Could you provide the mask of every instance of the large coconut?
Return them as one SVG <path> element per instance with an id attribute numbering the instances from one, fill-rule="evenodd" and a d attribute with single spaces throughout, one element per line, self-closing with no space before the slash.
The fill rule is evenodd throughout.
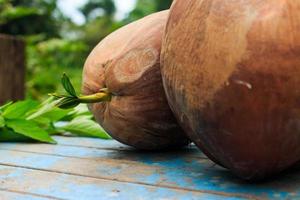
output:
<path id="1" fill-rule="evenodd" d="M 168 100 L 179 121 L 194 142 L 214 161 L 228 168 L 243 179 L 258 179 L 283 170 L 300 160 L 300 0 L 208 0 L 204 1 L 184 0 L 176 0 L 172 7 L 163 44 L 162 60 L 162 73 Z"/>
<path id="2" fill-rule="evenodd" d="M 181 147 L 189 143 L 187 138 L 177 124 L 173 115 L 168 105 L 163 88 L 160 70 L 160 56 L 162 37 L 169 11 L 164 11 L 146 17 L 140 20 L 130 24 L 118 30 L 107 37 L 96 46 L 89 56 L 84 66 L 83 79 L 83 93 L 86 95 L 91 95 L 101 91 L 101 89 L 106 88 L 105 92 L 110 95 L 106 102 L 98 103 L 90 105 L 90 108 L 97 120 L 108 133 L 115 139 L 126 144 L 141 149 L 154 150 Z"/>

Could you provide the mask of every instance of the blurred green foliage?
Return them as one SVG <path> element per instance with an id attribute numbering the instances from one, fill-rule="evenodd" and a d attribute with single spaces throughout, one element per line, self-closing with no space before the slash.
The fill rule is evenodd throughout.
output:
<path id="1" fill-rule="evenodd" d="M 57 7 L 57 0 L 0 0 L 0 32 L 15 35 L 28 35 L 41 33 L 48 37 L 59 36 L 59 29 L 60 23 L 58 22 L 64 18 L 61 12 Z"/>
<path id="2" fill-rule="evenodd" d="M 129 13 L 128 17 L 124 20 L 126 23 L 134 21 L 139 19 L 144 16 L 148 15 L 155 12 L 164 10 L 169 9 L 170 6 L 173 0 L 137 0 L 135 8 Z"/>
<path id="3" fill-rule="evenodd" d="M 85 23 L 82 25 L 75 24 L 71 19 L 63 15 L 62 11 L 58 8 L 58 0 L 0 0 L 0 33 L 13 35 L 24 38 L 27 43 L 27 96 L 34 99 L 43 100 L 49 92 L 57 91 L 63 91 L 60 85 L 60 80 L 62 72 L 67 72 L 72 79 L 76 88 L 79 89 L 81 84 L 81 73 L 84 62 L 89 53 L 95 45 L 107 35 L 122 26 L 133 21 L 141 18 L 151 13 L 169 8 L 173 0 L 137 0 L 135 8 L 126 16 L 120 20 L 116 20 L 115 15 L 117 10 L 114 0 L 88 0 L 79 10 L 85 18 Z"/>

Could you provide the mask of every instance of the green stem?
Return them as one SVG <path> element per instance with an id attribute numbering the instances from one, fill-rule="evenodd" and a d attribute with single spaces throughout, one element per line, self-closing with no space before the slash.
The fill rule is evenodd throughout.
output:
<path id="1" fill-rule="evenodd" d="M 62 80 L 62 84 L 64 88 L 67 93 L 67 95 L 61 95 L 54 93 L 48 95 L 53 96 L 58 100 L 56 104 L 56 106 L 62 109 L 68 109 L 73 108 L 77 106 L 81 103 L 97 103 L 110 101 L 112 97 L 112 95 L 107 88 L 102 88 L 104 89 L 99 90 L 99 92 L 91 95 L 83 95 L 77 96 L 76 92 L 69 78 L 66 74 L 63 74 Z"/>
<path id="2" fill-rule="evenodd" d="M 54 97 L 59 100 L 56 104 L 56 106 L 62 109 L 68 109 L 73 108 L 77 106 L 81 103 L 87 103 L 87 104 L 91 103 L 95 103 L 106 102 L 111 101 L 112 95 L 113 94 L 109 92 L 108 89 L 104 88 L 105 89 L 102 89 L 97 93 L 90 95 L 82 95 L 78 96 L 66 95 L 50 94 L 49 95 Z"/>
<path id="3" fill-rule="evenodd" d="M 102 90 L 101 92 L 90 95 L 83 96 L 79 96 L 78 98 L 80 103 L 97 103 L 110 101 L 112 97 L 111 93 L 107 92 L 109 91 Z"/>

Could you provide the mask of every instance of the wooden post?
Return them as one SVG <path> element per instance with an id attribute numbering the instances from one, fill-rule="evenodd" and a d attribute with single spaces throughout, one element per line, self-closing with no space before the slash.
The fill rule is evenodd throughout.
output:
<path id="1" fill-rule="evenodd" d="M 24 99 L 25 87 L 25 43 L 21 40 L 11 36 L 4 35 L 0 35 L 0 105 L 8 101 L 15 100 Z"/>

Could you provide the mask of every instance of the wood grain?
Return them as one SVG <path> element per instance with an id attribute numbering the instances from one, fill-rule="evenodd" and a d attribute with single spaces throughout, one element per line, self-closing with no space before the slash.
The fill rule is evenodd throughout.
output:
<path id="1" fill-rule="evenodd" d="M 154 199 L 177 200 L 201 200 L 220 199 L 241 200 L 241 197 L 230 197 L 221 195 L 197 192 L 180 190 L 181 189 L 176 189 L 162 188 L 155 186 L 142 185 L 134 183 L 123 183 L 111 180 L 105 180 L 99 179 L 52 172 L 48 172 L 26 169 L 11 167 L 4 167 L 0 166 L 0 178 L 4 177 L 1 172 L 6 172 L 5 180 L 1 183 L 0 188 L 6 188 L 29 193 L 41 196 L 46 196 L 57 199 L 72 199 L 76 200 L 99 199 L 109 200 L 114 199 L 122 200 L 133 199 L 150 200 Z M 9 194 L 9 197 L 19 197 L 19 195 Z M 25 199 L 24 197 L 20 197 L 21 200 Z"/>
<path id="2" fill-rule="evenodd" d="M 9 200 L 13 199 L 22 200 L 48 200 L 52 199 L 53 200 L 53 198 L 49 198 L 37 195 L 25 193 L 23 192 L 14 191 L 2 190 L 0 188 L 0 196 L 2 200 Z"/>
<path id="3" fill-rule="evenodd" d="M 106 199 L 140 197 L 140 199 L 238 199 L 256 199 L 260 198 L 271 199 L 288 199 L 300 197 L 300 187 L 298 183 L 300 179 L 300 171 L 292 171 L 283 175 L 279 178 L 260 184 L 247 184 L 234 177 L 226 170 L 216 166 L 206 158 L 201 158 L 202 153 L 196 150 L 193 146 L 182 152 L 149 153 L 137 151 L 113 141 L 95 139 L 55 137 L 59 145 L 4 143 L 0 143 L 0 191 L 17 192 L 18 194 L 39 195 L 38 197 L 48 197 L 60 199 L 80 199 L 112 195 Z"/>
<path id="4" fill-rule="evenodd" d="M 0 104 L 4 103 L 11 100 L 18 100 L 24 98 L 24 93 L 25 71 L 25 45 L 23 41 L 10 36 L 4 35 L 0 35 Z"/>

